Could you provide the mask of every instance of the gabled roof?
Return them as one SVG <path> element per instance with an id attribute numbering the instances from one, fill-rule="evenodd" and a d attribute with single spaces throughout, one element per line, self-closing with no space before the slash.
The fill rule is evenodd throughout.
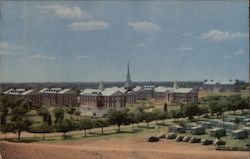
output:
<path id="1" fill-rule="evenodd" d="M 144 89 L 140 86 L 135 86 L 137 87 L 133 88 L 133 92 L 134 91 L 136 92 L 141 90 Z"/>
<path id="2" fill-rule="evenodd" d="M 21 93 L 21 95 L 26 95 L 33 92 L 35 90 L 30 89 L 32 90 L 23 91 L 25 92 Z"/>
<path id="3" fill-rule="evenodd" d="M 58 94 L 64 94 L 71 90 L 72 89 L 67 88 L 65 89 L 64 89 L 58 92 Z"/>
<path id="4" fill-rule="evenodd" d="M 45 93 L 56 94 L 62 90 L 62 88 L 45 88 L 41 90 L 40 89 L 39 93 Z"/>
<path id="5" fill-rule="evenodd" d="M 21 88 L 17 89 L 10 89 L 4 92 L 4 94 L 9 95 L 26 95 L 34 91 L 35 90 L 30 89 L 32 90 L 28 90 Z"/>
<path id="6" fill-rule="evenodd" d="M 101 90 L 99 89 L 87 89 L 83 90 L 80 94 L 81 95 L 95 95 L 93 94 L 97 95 L 101 93 Z"/>
<path id="7" fill-rule="evenodd" d="M 193 91 L 193 88 L 174 88 L 174 93 L 189 93 Z"/>
<path id="8" fill-rule="evenodd" d="M 111 96 L 117 93 L 122 93 L 123 95 L 123 92 L 120 92 L 124 90 L 118 87 L 110 87 L 112 88 L 107 88 L 102 91 L 101 94 L 104 96 Z"/>
<path id="9" fill-rule="evenodd" d="M 155 92 L 160 93 L 166 92 L 169 91 L 171 92 L 175 89 L 173 87 L 169 87 L 159 86 L 155 88 Z"/>
<path id="10" fill-rule="evenodd" d="M 235 80 L 221 81 L 217 81 L 212 80 L 204 82 L 205 85 L 213 85 L 217 84 L 228 85 L 233 85 L 238 82 Z"/>

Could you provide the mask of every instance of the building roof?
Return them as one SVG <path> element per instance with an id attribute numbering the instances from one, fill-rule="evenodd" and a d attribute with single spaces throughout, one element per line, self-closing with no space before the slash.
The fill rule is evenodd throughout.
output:
<path id="1" fill-rule="evenodd" d="M 141 90 L 144 89 L 140 86 L 135 86 L 137 87 L 133 88 L 133 92 L 134 91 L 136 92 Z"/>
<path id="2" fill-rule="evenodd" d="M 238 80 L 233 80 L 223 81 L 219 81 L 212 80 L 204 82 L 205 85 L 213 85 L 217 84 L 228 85 L 233 85 L 238 82 L 236 81 Z"/>
<path id="3" fill-rule="evenodd" d="M 189 93 L 194 90 L 192 89 L 194 88 L 174 88 L 174 93 Z"/>
<path id="4" fill-rule="evenodd" d="M 81 92 L 80 95 L 98 95 L 107 96 L 111 96 L 118 92 L 120 93 L 124 93 L 128 91 L 123 87 L 112 87 L 110 88 L 106 88 L 102 90 L 98 89 L 86 89 Z"/>
<path id="5" fill-rule="evenodd" d="M 155 92 L 163 93 L 164 92 L 168 91 L 172 92 L 174 89 L 175 88 L 169 87 L 159 86 L 155 88 Z"/>
<path id="6" fill-rule="evenodd" d="M 64 89 L 58 92 L 58 94 L 63 94 L 71 90 L 72 89 L 67 88 L 65 89 Z"/>
<path id="7" fill-rule="evenodd" d="M 41 90 L 40 89 L 39 93 L 48 93 L 55 94 L 61 91 L 63 89 L 61 88 L 45 88 Z"/>
<path id="8" fill-rule="evenodd" d="M 120 93 L 124 93 L 120 91 L 123 91 L 123 89 L 118 87 L 110 87 L 112 88 L 107 88 L 102 91 L 101 94 L 104 96 L 109 96 L 113 95 L 118 92 Z"/>
<path id="9" fill-rule="evenodd" d="M 9 95 L 26 95 L 34 91 L 35 90 L 30 89 L 32 90 L 28 90 L 21 88 L 17 89 L 10 89 L 4 92 L 4 94 Z"/>
<path id="10" fill-rule="evenodd" d="M 95 95 L 93 94 L 97 95 L 101 93 L 101 90 L 99 89 L 85 89 L 79 94 L 82 95 Z"/>
<path id="11" fill-rule="evenodd" d="M 154 90 L 155 88 L 155 86 L 153 85 L 145 85 L 143 86 L 142 86 L 144 90 Z"/>

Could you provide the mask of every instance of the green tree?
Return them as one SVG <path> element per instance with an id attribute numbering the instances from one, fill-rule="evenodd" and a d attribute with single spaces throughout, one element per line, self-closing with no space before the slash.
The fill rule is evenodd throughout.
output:
<path id="1" fill-rule="evenodd" d="M 110 126 L 109 125 L 108 120 L 100 119 L 98 119 L 95 124 L 96 126 L 101 128 L 101 132 L 103 135 L 104 131 L 104 127 Z"/>
<path id="2" fill-rule="evenodd" d="M 61 120 L 59 119 L 57 123 L 55 125 L 56 131 L 59 132 L 63 132 L 63 136 L 64 138 L 66 137 L 66 133 L 70 131 L 74 130 L 74 125 L 72 121 L 68 119 Z"/>
<path id="3" fill-rule="evenodd" d="M 162 120 L 162 125 L 165 125 L 165 119 L 169 118 L 167 117 L 169 116 L 167 111 L 161 111 L 159 114 L 159 119 Z"/>
<path id="4" fill-rule="evenodd" d="M 107 116 L 109 120 L 110 123 L 118 125 L 117 126 L 117 132 L 120 133 L 120 127 L 121 125 L 126 123 L 127 122 L 128 110 L 126 109 L 118 110 L 114 109 L 110 109 L 107 114 Z"/>
<path id="5" fill-rule="evenodd" d="M 7 123 L 4 124 L 0 126 L 2 127 L 0 128 L 1 132 L 5 134 L 5 141 L 6 139 L 6 133 L 11 132 L 13 132 L 13 128 L 14 128 L 13 124 Z"/>
<path id="6" fill-rule="evenodd" d="M 153 121 L 155 118 L 154 114 L 152 112 L 148 112 L 146 113 L 145 114 L 144 119 L 147 124 L 147 128 L 149 128 L 149 122 Z"/>
<path id="7" fill-rule="evenodd" d="M 169 112 L 169 116 L 174 119 L 174 122 L 177 118 L 177 120 L 183 116 L 183 114 L 181 110 L 172 110 Z"/>
<path id="8" fill-rule="evenodd" d="M 30 110 L 29 106 L 29 102 L 25 99 L 21 98 L 17 98 L 14 103 L 16 104 L 14 106 L 13 104 L 12 115 L 11 121 L 13 125 L 13 132 L 18 133 L 18 141 L 20 141 L 21 136 L 21 132 L 24 131 L 28 131 L 32 123 L 30 120 L 28 120 L 27 114 Z"/>
<path id="9" fill-rule="evenodd" d="M 216 113 L 217 118 L 219 113 L 220 115 L 223 111 L 223 107 L 221 107 L 221 103 L 218 102 L 220 101 L 210 101 L 208 104 L 211 114 L 212 116 L 214 112 L 215 113 Z"/>
<path id="10" fill-rule="evenodd" d="M 79 115 L 80 117 L 81 113 L 79 110 L 76 110 L 74 113 L 75 116 L 77 116 L 77 120 L 79 120 Z"/>
<path id="11" fill-rule="evenodd" d="M 135 114 L 135 118 L 137 125 L 138 128 L 140 122 L 144 122 L 143 121 L 145 117 L 145 112 L 142 110 L 137 110 L 133 113 Z"/>
<path id="12" fill-rule="evenodd" d="M 93 128 L 94 124 L 92 120 L 90 119 L 92 118 L 85 118 L 81 120 L 80 120 L 79 124 L 79 128 L 80 130 L 84 130 L 84 136 L 86 137 L 87 132 L 86 131 Z"/>
<path id="13" fill-rule="evenodd" d="M 134 124 L 138 122 L 137 121 L 136 114 L 133 112 L 129 112 L 128 115 L 128 120 L 127 118 L 128 122 L 128 123 L 132 124 L 132 130 L 134 133 Z"/>
<path id="14" fill-rule="evenodd" d="M 72 120 L 73 118 L 72 116 L 76 110 L 74 107 L 71 107 L 67 109 L 67 112 L 70 116 Z"/>
<path id="15" fill-rule="evenodd" d="M 186 103 L 188 104 L 184 105 L 183 109 L 182 107 L 183 114 L 189 118 L 189 120 L 191 120 L 194 118 L 192 117 L 198 115 L 199 111 L 199 108 L 197 104 L 195 103 Z"/>
<path id="16" fill-rule="evenodd" d="M 52 123 L 51 120 L 51 116 L 47 108 L 46 107 L 42 107 L 36 110 L 38 115 L 42 117 L 44 122 L 47 122 L 51 127 Z"/>
<path id="17" fill-rule="evenodd" d="M 50 133 L 55 131 L 55 129 L 51 126 L 49 125 L 47 121 L 45 121 L 43 122 L 37 126 L 35 127 L 33 127 L 32 131 L 36 133 L 43 133 L 43 140 L 45 140 L 45 133 Z"/>
<path id="18" fill-rule="evenodd" d="M 164 111 L 167 112 L 168 112 L 168 107 L 166 102 L 165 101 L 164 107 Z"/>
<path id="19" fill-rule="evenodd" d="M 55 125 L 58 121 L 59 120 L 63 120 L 64 116 L 64 110 L 62 108 L 56 107 L 53 111 L 54 115 L 56 119 L 55 120 Z"/>

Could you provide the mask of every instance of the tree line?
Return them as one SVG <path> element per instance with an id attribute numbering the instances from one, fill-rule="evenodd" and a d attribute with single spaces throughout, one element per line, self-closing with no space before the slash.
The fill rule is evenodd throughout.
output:
<path id="1" fill-rule="evenodd" d="M 52 112 L 55 118 L 52 122 L 52 115 L 46 107 L 42 107 L 36 110 L 37 114 L 44 120 L 38 124 L 31 121 L 28 114 L 31 111 L 28 100 L 23 98 L 18 98 L 14 100 L 6 97 L 1 97 L 0 103 L 1 127 L 2 133 L 13 132 L 18 134 L 18 139 L 20 142 L 21 133 L 24 131 L 35 133 L 41 133 L 62 132 L 65 137 L 67 132 L 77 130 L 84 130 L 84 136 L 86 136 L 88 130 L 90 131 L 94 128 L 100 128 L 103 135 L 104 131 L 104 128 L 113 125 L 117 125 L 117 131 L 119 134 L 121 125 L 131 125 L 133 132 L 136 124 L 137 128 L 141 122 L 145 122 L 148 129 L 150 122 L 155 121 L 155 124 L 160 124 L 165 125 L 165 119 L 172 119 L 187 118 L 192 121 L 196 115 L 199 121 L 200 115 L 211 113 L 209 114 L 218 116 L 227 111 L 233 111 L 234 113 L 238 110 L 244 111 L 244 109 L 249 109 L 249 98 L 245 98 L 237 95 L 228 97 L 214 96 L 203 98 L 200 103 L 189 103 L 181 105 L 180 109 L 172 110 L 168 110 L 169 106 L 165 103 L 162 109 L 156 109 L 152 111 L 145 111 L 141 106 L 131 110 L 127 109 L 115 110 L 117 109 L 110 109 L 105 118 L 98 119 L 87 117 L 78 120 L 81 112 L 73 107 L 71 107 L 65 110 L 59 107 L 55 107 Z M 66 113 L 70 115 L 70 119 L 65 118 Z M 73 115 L 77 116 L 77 120 L 73 120 Z M 158 123 L 160 119 L 162 123 Z"/>

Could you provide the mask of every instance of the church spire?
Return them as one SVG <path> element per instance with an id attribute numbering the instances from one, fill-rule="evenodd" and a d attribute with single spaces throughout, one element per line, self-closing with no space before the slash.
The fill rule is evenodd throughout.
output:
<path id="1" fill-rule="evenodd" d="M 129 64 L 128 62 L 127 69 L 127 77 L 125 83 L 125 87 L 126 89 L 130 89 L 131 87 L 131 82 L 132 82 L 130 78 L 130 73 Z"/>

